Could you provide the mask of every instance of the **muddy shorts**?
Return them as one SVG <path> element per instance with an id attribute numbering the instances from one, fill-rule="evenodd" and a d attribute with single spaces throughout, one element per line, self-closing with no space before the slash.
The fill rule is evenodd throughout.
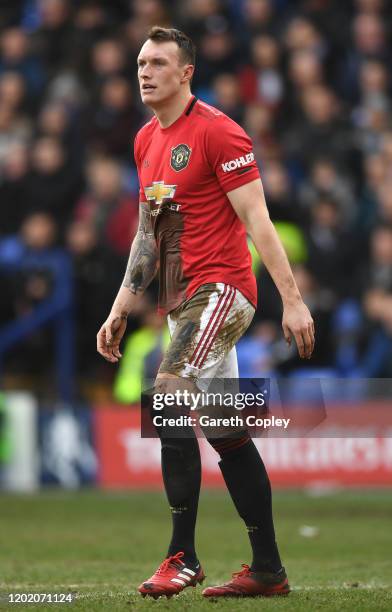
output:
<path id="1" fill-rule="evenodd" d="M 255 309 L 247 299 L 235 287 L 222 283 L 209 283 L 201 286 L 190 299 L 182 304 L 168 315 L 168 323 L 171 336 L 171 342 L 165 354 L 159 370 L 161 374 L 168 373 L 198 381 L 202 379 L 227 378 L 238 378 L 238 366 L 235 345 L 247 329 L 253 318 Z"/>

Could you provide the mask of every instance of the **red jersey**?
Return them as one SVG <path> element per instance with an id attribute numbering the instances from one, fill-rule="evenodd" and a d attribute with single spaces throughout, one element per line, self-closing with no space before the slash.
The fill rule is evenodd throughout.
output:
<path id="1" fill-rule="evenodd" d="M 232 207 L 226 193 L 260 177 L 253 153 L 251 140 L 240 126 L 220 111 L 193 97 L 182 114 L 169 128 L 162 128 L 155 117 L 142 127 L 135 139 L 135 155 L 140 185 L 140 201 L 149 203 L 159 255 L 159 310 L 168 313 L 190 297 L 203 284 L 220 282 L 235 286 L 255 307 L 257 300 L 256 281 L 251 268 L 251 256 L 248 248 L 245 228 Z"/>

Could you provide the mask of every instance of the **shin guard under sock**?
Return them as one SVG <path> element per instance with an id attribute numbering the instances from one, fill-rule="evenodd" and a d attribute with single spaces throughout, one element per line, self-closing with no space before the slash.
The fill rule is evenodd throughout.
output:
<path id="1" fill-rule="evenodd" d="M 187 425 L 177 427 L 166 424 L 160 425 L 154 424 L 156 431 L 161 441 L 161 462 L 163 481 L 172 516 L 172 535 L 167 556 L 171 556 L 179 552 L 184 552 L 183 562 L 191 566 L 198 564 L 195 549 L 195 529 L 197 514 L 201 480 L 201 464 L 199 446 L 193 428 Z M 161 413 L 163 420 L 177 417 L 188 413 L 182 405 L 167 407 L 166 405 Z M 152 421 L 156 414 L 153 401 L 155 389 L 146 397 Z M 160 394 L 163 389 L 159 388 Z"/>
<path id="2" fill-rule="evenodd" d="M 235 442 L 231 449 L 229 444 L 223 449 L 217 449 L 221 456 L 219 464 L 224 479 L 237 511 L 246 524 L 253 553 L 253 559 L 251 567 L 251 571 L 261 571 L 278 572 L 282 566 L 276 542 L 272 513 L 272 503 L 270 482 L 263 462 L 252 440 L 243 438 L 243 443 Z"/>
<path id="3" fill-rule="evenodd" d="M 194 538 L 201 479 L 201 468 L 199 447 L 196 437 L 162 439 L 162 471 L 164 484 L 172 515 L 173 532 L 168 552 L 168 556 L 175 554 L 180 551 L 184 552 L 184 562 L 191 565 L 197 563 Z"/>

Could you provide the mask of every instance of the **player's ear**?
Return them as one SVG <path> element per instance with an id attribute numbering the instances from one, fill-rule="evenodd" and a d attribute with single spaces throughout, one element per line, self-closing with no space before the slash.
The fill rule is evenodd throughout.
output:
<path id="1" fill-rule="evenodd" d="M 194 73 L 195 67 L 195 66 L 191 64 L 188 64 L 184 66 L 183 71 L 181 82 L 185 83 L 186 82 L 190 82 L 192 79 Z"/>

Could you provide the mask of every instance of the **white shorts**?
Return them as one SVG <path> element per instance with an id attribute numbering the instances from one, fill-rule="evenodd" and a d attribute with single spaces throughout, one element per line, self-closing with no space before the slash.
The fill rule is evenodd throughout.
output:
<path id="1" fill-rule="evenodd" d="M 254 306 L 246 299 L 238 289 L 223 283 L 210 283 L 201 286 L 190 299 L 182 304 L 168 315 L 168 323 L 171 336 L 171 342 L 165 354 L 159 370 L 160 374 L 168 373 L 198 381 L 202 379 L 227 378 L 238 378 L 238 366 L 235 345 L 247 329 L 252 320 L 255 310 Z"/>

